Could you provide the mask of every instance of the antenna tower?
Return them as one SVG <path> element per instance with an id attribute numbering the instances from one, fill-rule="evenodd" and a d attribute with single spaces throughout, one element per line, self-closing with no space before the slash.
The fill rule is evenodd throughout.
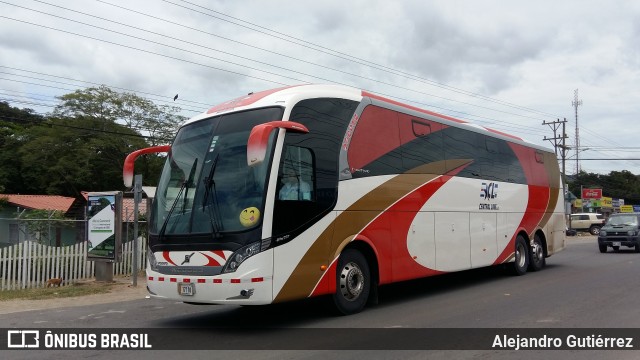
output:
<path id="1" fill-rule="evenodd" d="M 576 161 L 576 175 L 578 175 L 580 171 L 579 156 L 579 152 L 581 151 L 580 146 L 579 130 L 578 117 L 578 106 L 582 105 L 583 101 L 578 99 L 578 88 L 574 92 L 574 99 L 572 105 L 575 110 L 575 120 L 576 124 L 575 133 L 575 139 Z"/>

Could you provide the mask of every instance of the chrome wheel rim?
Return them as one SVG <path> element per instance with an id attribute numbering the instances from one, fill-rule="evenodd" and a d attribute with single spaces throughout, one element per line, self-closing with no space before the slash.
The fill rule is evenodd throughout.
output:
<path id="1" fill-rule="evenodd" d="M 363 291 L 364 287 L 364 276 L 362 271 L 357 264 L 351 262 L 344 265 L 341 271 L 340 276 L 340 289 L 341 293 L 345 299 L 349 301 L 353 301 L 357 299 Z"/>
<path id="2" fill-rule="evenodd" d="M 542 247 L 538 242 L 534 242 L 532 251 L 533 257 L 532 261 L 538 262 L 542 260 L 543 256 L 543 251 Z"/>
<path id="3" fill-rule="evenodd" d="M 526 261 L 526 257 L 522 255 L 524 255 L 526 250 L 525 251 L 525 246 L 520 242 L 519 242 L 516 247 L 515 257 L 516 259 L 517 266 L 520 268 L 524 268 Z"/>

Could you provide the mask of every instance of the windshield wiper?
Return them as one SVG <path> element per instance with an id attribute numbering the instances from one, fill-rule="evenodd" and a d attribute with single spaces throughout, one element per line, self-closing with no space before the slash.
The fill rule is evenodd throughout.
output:
<path id="1" fill-rule="evenodd" d="M 189 176 L 186 183 L 185 182 L 185 186 L 182 211 L 183 215 L 185 213 L 186 205 L 188 198 L 188 188 L 192 186 L 195 173 L 196 165 L 197 167 L 198 158 L 195 158 L 195 159 L 190 171 Z"/>
<path id="2" fill-rule="evenodd" d="M 183 206 L 183 215 L 184 213 L 184 209 L 186 205 L 187 194 L 188 188 L 193 180 L 193 178 L 198 159 L 196 158 L 193 163 L 190 172 L 189 178 L 183 182 L 176 196 L 159 232 L 158 237 L 158 241 L 160 244 L 165 233 L 167 225 L 178 202 L 182 193 L 185 192 Z"/>
<path id="3" fill-rule="evenodd" d="M 208 176 L 203 179 L 203 181 L 205 184 L 205 192 L 203 196 L 202 209 L 204 212 L 205 205 L 207 200 L 210 193 L 210 190 L 213 185 L 214 189 L 214 196 L 216 195 L 215 192 L 215 181 L 213 180 L 213 176 L 215 172 L 215 168 L 216 168 L 219 155 L 219 153 L 214 157 L 213 162 L 210 168 Z"/>
<path id="4" fill-rule="evenodd" d="M 203 179 L 205 186 L 205 192 L 203 196 L 202 205 L 202 211 L 204 212 L 207 201 L 211 192 L 211 189 L 213 189 L 212 206 L 208 206 L 209 219 L 212 227 L 213 232 L 215 237 L 219 237 L 219 233 L 222 229 L 222 223 L 219 217 L 218 201 L 217 196 L 217 192 L 214 177 L 216 167 L 218 163 L 219 151 L 214 158 L 211 166 L 209 172 L 208 176 Z"/>

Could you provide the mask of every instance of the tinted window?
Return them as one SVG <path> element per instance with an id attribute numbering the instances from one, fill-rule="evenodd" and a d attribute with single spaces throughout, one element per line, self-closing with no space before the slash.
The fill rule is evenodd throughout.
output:
<path id="1" fill-rule="evenodd" d="M 468 160 L 472 161 L 463 170 L 458 173 L 458 176 L 487 179 L 493 179 L 487 175 L 491 170 L 493 166 L 493 158 L 487 153 L 483 138 L 480 134 L 470 131 L 453 127 L 450 127 L 443 130 L 443 138 L 447 172 L 455 170 L 460 164 L 458 160 Z"/>
<path id="2" fill-rule="evenodd" d="M 283 153 L 285 159 L 281 162 L 282 166 L 279 172 L 279 184 L 278 199 L 286 201 L 315 201 L 315 171 L 313 152 L 312 150 L 305 148 L 293 146 L 286 146 Z"/>
<path id="3" fill-rule="evenodd" d="M 369 105 L 363 111 L 352 136 L 349 147 L 347 156 L 351 174 L 353 178 L 361 177 L 394 174 L 402 171 L 402 162 L 400 152 L 400 141 L 397 112 L 376 106 Z"/>
<path id="4" fill-rule="evenodd" d="M 351 174 L 354 178 L 360 177 L 423 171 L 440 174 L 455 170 L 460 166 L 460 160 L 470 160 L 467 165 L 457 176 L 516 183 L 527 183 L 521 164 L 507 141 L 469 130 L 441 124 L 436 122 L 391 110 L 370 105 L 365 108 L 357 125 L 349 149 L 349 163 Z M 429 164 L 435 165 L 423 167 Z"/>
<path id="5" fill-rule="evenodd" d="M 400 118 L 400 126 L 403 145 L 402 150 L 403 163 L 404 167 L 403 172 L 413 170 L 423 165 L 441 161 L 444 160 L 444 152 L 442 140 L 442 125 L 437 123 L 426 121 L 428 120 L 417 119 L 401 113 Z M 438 173 L 444 172 L 444 168 L 433 169 L 432 167 L 430 171 Z M 408 127 L 411 131 L 406 131 Z"/>
<path id="6" fill-rule="evenodd" d="M 280 165 L 280 177 L 289 168 L 296 168 L 298 177 L 308 183 L 311 192 L 310 197 L 301 196 L 297 199 L 289 200 L 276 199 L 274 207 L 274 214 L 273 235 L 277 236 L 297 230 L 301 231 L 315 218 L 324 214 L 332 209 L 337 198 L 338 174 L 338 156 L 347 125 L 357 106 L 357 102 L 342 99 L 323 98 L 300 101 L 292 110 L 289 120 L 298 122 L 306 126 L 309 130 L 308 134 L 287 133 L 285 139 L 285 145 Z"/>

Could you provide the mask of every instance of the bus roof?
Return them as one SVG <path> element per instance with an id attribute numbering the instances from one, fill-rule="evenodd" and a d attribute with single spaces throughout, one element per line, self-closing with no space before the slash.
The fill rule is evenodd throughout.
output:
<path id="1" fill-rule="evenodd" d="M 324 97 L 342 98 L 360 102 L 366 98 L 372 99 L 377 103 L 384 103 L 391 107 L 404 112 L 411 113 L 451 126 L 462 128 L 520 144 L 548 152 L 554 152 L 551 149 L 537 145 L 519 137 L 493 129 L 445 115 L 403 103 L 360 89 L 341 85 L 302 84 L 278 88 L 257 92 L 251 92 L 244 96 L 218 104 L 207 111 L 188 120 L 185 124 L 201 120 L 210 116 L 262 107 L 277 106 L 285 106 L 296 103 L 304 99 Z"/>

